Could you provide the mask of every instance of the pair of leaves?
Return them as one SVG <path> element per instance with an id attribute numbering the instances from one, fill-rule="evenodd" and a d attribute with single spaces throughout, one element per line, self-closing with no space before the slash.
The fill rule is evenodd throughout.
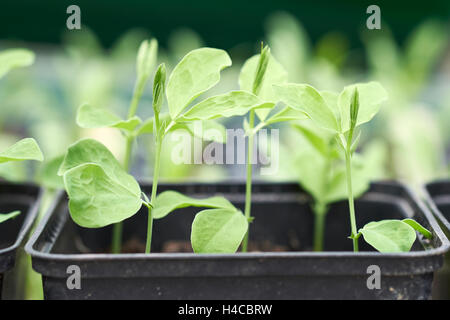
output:
<path id="1" fill-rule="evenodd" d="M 69 197 L 69 208 L 72 219 L 80 226 L 88 228 L 98 228 L 125 220 L 139 211 L 142 205 L 141 190 L 135 179 L 123 170 L 120 164 L 104 145 L 92 139 L 82 139 L 69 148 L 59 169 L 58 174 L 63 176 L 65 188 Z M 190 198 L 174 191 L 166 191 L 157 196 L 152 211 L 156 219 L 162 218 L 174 210 L 190 206 L 215 208 L 200 212 L 196 218 L 193 225 L 192 242 L 195 252 L 203 253 L 210 252 L 235 252 L 243 238 L 247 229 L 247 222 L 244 216 L 227 200 L 221 197 L 214 197 L 203 199 Z M 211 230 L 205 233 L 212 223 L 215 231 Z"/>
<path id="2" fill-rule="evenodd" d="M 387 99 L 387 94 L 383 87 L 377 82 L 363 83 L 346 86 L 339 96 L 329 92 L 320 92 L 311 86 L 304 84 L 293 84 L 275 85 L 274 90 L 280 100 L 295 109 L 303 112 L 319 126 L 337 133 L 346 133 L 350 128 L 350 101 L 356 88 L 359 94 L 359 110 L 356 122 L 356 127 L 371 120 L 379 110 L 381 103 Z"/>
<path id="3" fill-rule="evenodd" d="M 248 229 L 248 223 L 245 217 L 240 210 L 236 209 L 227 199 L 219 196 L 201 199 L 191 198 L 174 191 L 165 191 L 158 195 L 154 203 L 154 208 L 152 212 L 154 218 L 159 219 L 163 218 L 177 209 L 184 208 L 190 206 L 196 207 L 211 208 L 198 212 L 192 224 L 191 238 L 191 242 L 194 252 L 199 253 L 234 253 L 238 248 Z"/>
<path id="4" fill-rule="evenodd" d="M 380 252 L 409 252 L 416 238 L 416 231 L 422 233 L 427 238 L 431 240 L 432 236 L 431 232 L 426 229 L 413 219 L 405 219 L 403 220 L 384 220 L 376 222 L 371 222 L 365 225 L 359 232 L 363 236 L 365 241 Z"/>

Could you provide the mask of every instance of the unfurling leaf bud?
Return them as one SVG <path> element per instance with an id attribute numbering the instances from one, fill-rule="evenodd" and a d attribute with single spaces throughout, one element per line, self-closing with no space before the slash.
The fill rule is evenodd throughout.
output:
<path id="1" fill-rule="evenodd" d="M 253 84 L 253 94 L 258 95 L 262 86 L 264 80 L 264 76 L 270 59 L 270 49 L 267 45 L 263 48 L 262 46 L 261 53 L 259 58 L 258 65 L 256 71 L 255 78 Z"/>
<path id="2" fill-rule="evenodd" d="M 156 64 L 157 52 L 158 45 L 157 40 L 153 39 L 149 41 L 145 39 L 141 44 L 138 51 L 136 69 L 137 67 L 137 73 L 138 79 L 143 77 L 145 81 L 149 77 L 155 64 Z"/>
<path id="3" fill-rule="evenodd" d="M 153 105 L 154 113 L 159 115 L 162 104 L 164 100 L 165 88 L 166 75 L 166 71 L 165 64 L 163 63 L 161 64 L 160 64 L 157 70 L 154 78 L 153 89 Z"/>
<path id="4" fill-rule="evenodd" d="M 359 94 L 357 89 L 356 86 L 352 96 L 350 104 L 350 129 L 352 133 L 355 127 L 356 127 L 359 109 Z"/>

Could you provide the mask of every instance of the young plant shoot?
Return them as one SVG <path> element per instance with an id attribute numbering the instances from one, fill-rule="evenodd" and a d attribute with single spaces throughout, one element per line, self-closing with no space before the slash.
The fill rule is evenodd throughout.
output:
<path id="1" fill-rule="evenodd" d="M 32 160 L 43 161 L 43 155 L 38 145 L 34 139 L 30 138 L 26 138 L 17 142 L 0 153 L 0 164 L 16 161 Z M 11 49 L 0 52 L 0 79 L 4 76 L 11 70 L 18 67 L 25 67 L 31 65 L 34 61 L 34 53 L 25 49 Z M 21 211 L 15 211 L 8 213 L 0 213 L 0 224 L 19 215 Z"/>
<path id="2" fill-rule="evenodd" d="M 177 208 L 190 206 L 211 208 L 198 213 L 193 221 L 191 239 L 193 250 L 198 253 L 221 252 L 236 252 L 248 228 L 248 224 L 242 213 L 223 197 L 215 197 L 204 199 L 194 199 L 173 191 L 165 191 L 156 198 L 160 163 L 160 153 L 164 137 L 169 133 L 182 128 L 189 133 L 203 139 L 212 139 L 221 142 L 225 142 L 224 127 L 212 120 L 216 118 L 243 115 L 255 108 L 260 108 L 263 104 L 262 100 L 255 95 L 245 91 L 233 91 L 206 99 L 188 108 L 196 98 L 219 82 L 221 70 L 231 65 L 231 61 L 226 51 L 210 48 L 201 48 L 189 52 L 172 71 L 166 87 L 166 70 L 163 64 L 158 67 L 155 75 L 153 87 L 153 106 L 154 116 L 143 122 L 134 114 L 136 107 L 131 108 L 128 120 L 124 120 L 104 110 L 85 105 L 80 108 L 77 121 L 82 127 L 94 127 L 106 126 L 119 128 L 133 139 L 144 133 L 153 133 L 155 140 L 155 155 L 152 191 L 149 199 L 140 189 L 139 185 L 133 177 L 126 172 L 106 147 L 92 139 L 81 140 L 70 147 L 59 170 L 59 174 L 64 176 L 64 182 L 69 198 L 70 213 L 74 221 L 81 226 L 89 228 L 96 228 L 120 222 L 138 212 L 143 205 L 148 208 L 148 222 L 146 246 L 146 252 L 150 253 L 152 236 L 153 220 L 162 218 Z M 203 128 L 216 129 L 214 134 L 195 130 L 194 121 L 201 121 L 205 124 Z M 162 108 L 165 94 L 167 99 L 169 113 L 163 113 Z"/>
<path id="3" fill-rule="evenodd" d="M 300 183 L 304 190 L 308 191 L 313 199 L 312 208 L 315 217 L 313 247 L 315 251 L 323 251 L 325 230 L 325 223 L 329 205 L 333 203 L 347 198 L 346 171 L 345 162 L 339 145 L 336 139 L 336 135 L 331 132 L 316 126 L 307 120 L 292 124 L 293 126 L 300 134 L 306 142 L 294 157 L 293 162 L 295 163 Z M 355 196 L 358 196 L 368 189 L 372 175 L 373 168 L 366 154 L 358 154 L 354 153 L 354 161 L 352 166 L 353 174 L 353 192 Z"/>
<path id="4" fill-rule="evenodd" d="M 133 144 L 136 138 L 135 130 L 142 122 L 140 118 L 136 116 L 137 109 L 146 85 L 156 63 L 157 55 L 157 41 L 153 39 L 150 41 L 144 40 L 138 50 L 136 65 L 136 70 L 137 76 L 134 90 L 131 102 L 129 107 L 127 119 L 125 120 L 103 108 L 95 107 L 88 104 L 84 104 L 79 108 L 77 116 L 77 123 L 80 127 L 85 128 L 112 127 L 119 129 L 125 137 L 125 153 L 123 161 L 123 167 L 125 171 L 129 171 Z M 119 253 L 121 249 L 122 235 L 122 224 L 119 222 L 113 226 L 112 247 L 112 253 Z"/>
<path id="5" fill-rule="evenodd" d="M 278 122 L 292 120 L 299 120 L 307 118 L 304 113 L 287 107 L 279 112 L 269 116 L 272 110 L 274 110 L 277 102 L 272 86 L 275 84 L 281 84 L 287 82 L 288 75 L 282 66 L 271 56 L 269 47 L 261 45 L 261 53 L 252 57 L 246 61 L 242 68 L 239 78 L 239 83 L 241 90 L 245 90 L 260 98 L 263 103 L 260 107 L 251 109 L 249 113 L 249 120 L 245 119 L 244 128 L 248 137 L 247 151 L 246 178 L 245 216 L 248 222 L 252 222 L 251 211 L 252 173 L 253 154 L 255 149 L 254 142 L 254 136 L 264 127 Z M 242 243 L 242 252 L 247 252 L 249 235 L 248 230 Z M 258 117 L 260 122 L 255 127 L 255 115 Z"/>
<path id="6" fill-rule="evenodd" d="M 358 252 L 358 239 L 362 235 L 365 241 L 380 252 L 404 252 L 410 250 L 416 238 L 416 230 L 428 238 L 432 236 L 430 232 L 412 219 L 398 220 L 386 220 L 368 223 L 358 231 L 357 227 L 354 203 L 354 193 L 352 181 L 352 155 L 357 145 L 359 136 L 355 134 L 357 127 L 371 120 L 379 110 L 381 103 L 387 99 L 387 95 L 384 89 L 379 83 L 369 82 L 345 87 L 336 100 L 329 95 L 321 93 L 309 85 L 301 84 L 286 84 L 273 86 L 280 100 L 296 110 L 303 111 L 317 125 L 337 135 L 337 140 L 345 155 L 347 186 L 347 194 L 349 206 L 351 231 L 350 237 L 353 242 L 353 251 Z"/>

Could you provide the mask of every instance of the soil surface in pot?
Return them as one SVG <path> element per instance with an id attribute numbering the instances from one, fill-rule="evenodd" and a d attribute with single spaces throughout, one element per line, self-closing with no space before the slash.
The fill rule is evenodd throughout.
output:
<path id="1" fill-rule="evenodd" d="M 256 218 L 251 225 L 249 247 L 249 251 L 256 252 L 303 251 L 312 251 L 313 243 L 314 216 L 308 203 L 301 202 L 295 197 L 281 201 L 254 202 L 252 215 Z M 201 208 L 184 208 L 171 213 L 163 219 L 155 220 L 153 226 L 152 252 L 164 252 L 168 253 L 191 252 L 190 237 L 191 225 L 196 213 L 202 210 Z M 78 226 L 69 218 L 62 231 L 65 237 L 59 237 L 52 250 L 53 253 L 105 253 L 110 251 L 111 235 L 111 226 L 99 229 L 86 229 Z M 352 251 L 352 242 L 348 238 L 350 231 L 348 207 L 346 200 L 331 206 L 326 220 L 325 243 L 325 251 Z M 405 219 L 405 214 L 402 202 L 377 197 L 376 199 L 361 199 L 356 202 L 357 221 L 359 228 L 371 221 L 378 221 L 384 219 Z M 145 242 L 147 223 L 147 212 L 143 210 L 124 222 L 123 229 L 123 253 L 143 253 L 145 249 Z M 360 240 L 360 251 L 375 251 L 372 247 Z M 411 250 L 424 250 L 417 240 Z M 237 202 L 236 205 L 242 209 L 244 204 Z"/>

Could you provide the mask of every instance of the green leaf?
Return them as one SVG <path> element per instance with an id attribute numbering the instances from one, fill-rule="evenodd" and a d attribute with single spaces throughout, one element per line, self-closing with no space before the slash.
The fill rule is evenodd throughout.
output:
<path id="1" fill-rule="evenodd" d="M 166 74 L 166 70 L 165 65 L 163 62 L 158 68 L 155 75 L 153 85 L 153 106 L 154 114 L 159 116 L 162 104 L 164 100 L 165 90 Z"/>
<path id="2" fill-rule="evenodd" d="M 313 147 L 325 158 L 329 157 L 330 150 L 330 142 L 333 136 L 335 136 L 324 130 L 319 127 L 309 125 L 308 122 L 304 122 L 301 124 L 293 124 L 293 127 L 299 131 L 302 135 L 310 144 Z"/>
<path id="3" fill-rule="evenodd" d="M 144 134 L 149 133 L 151 134 L 154 133 L 154 123 L 155 119 L 156 118 L 152 117 L 143 122 L 141 126 L 136 130 L 136 135 Z M 160 116 L 159 121 L 160 119 L 160 125 L 165 128 L 167 126 L 170 121 L 170 115 L 167 113 L 161 113 Z"/>
<path id="4" fill-rule="evenodd" d="M 272 103 L 270 108 L 256 110 L 256 113 L 262 122 L 266 118 L 271 109 L 278 101 L 277 97 L 273 89 L 273 85 L 286 83 L 289 75 L 278 61 L 271 55 L 259 91 L 258 96 L 262 101 Z M 260 57 L 259 54 L 248 59 L 244 64 L 240 72 L 239 81 L 240 89 L 245 91 L 252 92 Z"/>
<path id="5" fill-rule="evenodd" d="M 416 238 L 416 234 L 413 228 L 406 223 L 399 220 L 383 220 L 378 222 L 371 222 L 365 225 L 360 231 L 363 236 L 365 241 L 380 252 L 409 252 Z"/>
<path id="6" fill-rule="evenodd" d="M 155 219 L 159 219 L 164 217 L 173 211 L 177 209 L 193 206 L 193 207 L 216 208 L 225 208 L 235 210 L 234 206 L 226 199 L 222 197 L 218 196 L 207 198 L 199 199 L 186 196 L 178 192 L 174 191 L 166 191 L 161 193 L 157 196 L 153 205 L 154 209 L 153 208 L 152 213 Z"/>
<path id="7" fill-rule="evenodd" d="M 138 79 L 142 79 L 143 82 L 149 77 L 156 63 L 158 46 L 156 39 L 149 40 L 151 41 L 146 40 L 142 42 L 139 48 L 137 56 L 136 68 L 137 74 Z"/>
<path id="8" fill-rule="evenodd" d="M 35 57 L 34 53 L 32 51 L 25 49 L 8 49 L 0 52 L 0 79 L 4 76 L 11 70 L 15 68 L 21 67 L 25 67 L 33 64 Z"/>
<path id="9" fill-rule="evenodd" d="M 19 141 L 2 152 L 0 152 L 0 163 L 4 163 L 6 162 L 13 161 L 32 160 L 43 161 L 43 155 L 36 141 L 32 138 L 26 138 Z"/>
<path id="10" fill-rule="evenodd" d="M 62 177 L 57 174 L 60 166 L 64 159 L 64 155 L 62 155 L 51 159 L 43 163 L 38 174 L 37 180 L 41 184 L 47 188 L 54 189 L 64 189 L 64 183 Z"/>
<path id="11" fill-rule="evenodd" d="M 21 212 L 17 210 L 10 213 L 4 214 L 2 214 L 0 212 L 0 223 L 2 223 L 10 219 L 14 218 L 20 214 Z"/>
<path id="12" fill-rule="evenodd" d="M 224 50 L 209 48 L 201 48 L 189 52 L 178 64 L 174 69 L 169 79 L 166 91 L 170 114 L 172 119 L 176 119 L 187 106 L 196 98 L 201 94 L 211 88 L 219 82 L 220 78 L 220 71 L 226 67 L 231 66 L 231 60 L 228 55 Z"/>
<path id="13" fill-rule="evenodd" d="M 412 219 L 403 219 L 402 221 L 410 226 L 414 229 L 419 232 L 423 235 L 428 239 L 432 239 L 433 236 L 431 232 L 425 228 L 420 224 L 416 221 Z"/>
<path id="14" fill-rule="evenodd" d="M 340 111 L 342 132 L 347 132 L 350 128 L 350 113 L 351 99 L 356 87 L 358 91 L 359 101 L 359 107 L 356 126 L 360 125 L 371 120 L 379 110 L 381 103 L 387 100 L 387 93 L 383 87 L 377 82 L 356 84 L 345 87 L 339 96 L 338 103 Z"/>
<path id="15" fill-rule="evenodd" d="M 97 141 L 92 139 L 83 139 L 70 146 L 60 167 L 57 175 L 62 175 L 67 171 L 80 165 L 88 163 L 100 165 L 99 166 L 104 170 L 105 174 L 113 180 L 122 185 L 133 193 L 140 195 L 140 188 L 136 180 L 123 169 L 121 165 L 114 156 L 104 145 Z"/>
<path id="16" fill-rule="evenodd" d="M 256 96 L 246 91 L 232 91 L 227 93 L 211 97 L 195 105 L 191 108 L 182 116 L 181 121 L 186 120 L 204 120 L 213 119 L 221 117 L 241 116 L 247 114 L 252 109 L 265 106 L 267 105 Z"/>
<path id="17" fill-rule="evenodd" d="M 293 109 L 289 107 L 285 107 L 280 111 L 267 119 L 265 122 L 268 125 L 280 122 L 289 121 L 304 120 L 309 119 L 309 118 L 304 112 Z"/>
<path id="18" fill-rule="evenodd" d="M 137 183 L 129 174 L 124 180 L 123 176 L 127 174 L 123 171 L 112 173 L 104 169 L 101 165 L 92 163 L 84 163 L 66 171 L 64 175 L 64 182 L 67 193 L 69 197 L 69 208 L 70 214 L 75 223 L 83 227 L 90 228 L 97 228 L 120 222 L 132 216 L 139 211 L 142 205 L 141 192 Z"/>
<path id="19" fill-rule="evenodd" d="M 191 242 L 194 252 L 199 253 L 232 253 L 236 252 L 246 233 L 248 228 L 248 222 L 242 212 L 235 209 L 210 209 L 208 210 L 204 210 L 198 213 L 195 218 L 192 225 Z"/>
<path id="20" fill-rule="evenodd" d="M 275 92 L 280 100 L 292 108 L 306 113 L 316 124 L 322 127 L 335 132 L 339 132 L 339 127 L 334 113 L 319 92 L 311 86 L 303 84 L 286 84 L 282 85 L 275 85 L 274 88 Z"/>
<path id="21" fill-rule="evenodd" d="M 200 120 L 194 122 L 178 123 L 170 128 L 169 133 L 178 130 L 185 130 L 194 137 L 207 141 L 212 141 L 220 143 L 225 143 L 227 138 L 227 134 L 226 129 L 223 125 L 213 120 Z"/>
<path id="22" fill-rule="evenodd" d="M 133 131 L 142 121 L 136 116 L 133 117 L 127 120 L 124 120 L 107 110 L 102 108 L 94 107 L 88 104 L 84 104 L 78 109 L 76 122 L 79 126 L 83 128 L 92 128 L 111 127 L 121 129 L 128 131 Z"/>

